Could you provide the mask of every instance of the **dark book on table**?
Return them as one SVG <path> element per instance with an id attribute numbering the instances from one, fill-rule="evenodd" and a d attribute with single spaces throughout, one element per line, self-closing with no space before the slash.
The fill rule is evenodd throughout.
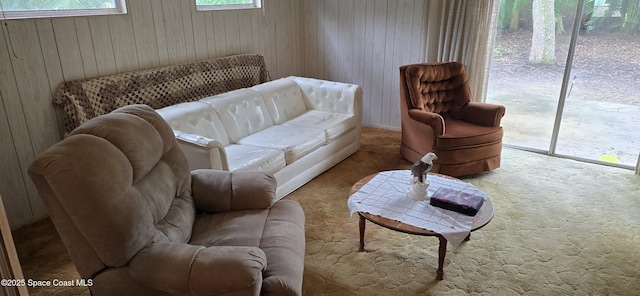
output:
<path id="1" fill-rule="evenodd" d="M 484 198 L 482 196 L 467 192 L 448 188 L 439 188 L 430 198 L 430 204 L 434 206 L 471 216 L 475 216 L 482 206 L 484 202 Z"/>

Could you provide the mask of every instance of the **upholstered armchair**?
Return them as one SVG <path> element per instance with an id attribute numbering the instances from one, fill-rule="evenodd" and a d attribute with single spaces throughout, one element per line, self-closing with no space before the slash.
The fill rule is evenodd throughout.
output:
<path id="1" fill-rule="evenodd" d="M 77 128 L 66 138 L 39 155 L 29 169 L 29 173 L 46 205 L 50 216 L 81 277 L 91 283 L 91 295 L 301 295 L 305 243 L 304 214 L 299 204 L 291 200 L 275 201 L 275 178 L 264 172 L 231 172 L 208 170 L 189 171 L 187 161 L 169 126 L 154 110 L 144 105 L 131 105 L 92 119 Z"/>
<path id="2" fill-rule="evenodd" d="M 400 67 L 400 95 L 402 138 L 400 154 L 407 160 L 415 162 L 428 152 L 433 152 L 438 156 L 431 171 L 452 176 L 462 176 L 497 169 L 500 165 L 503 131 L 500 122 L 505 113 L 505 106 L 471 101 L 471 95 L 464 65 L 457 62 L 445 62 L 443 63 L 429 63 L 406 65 Z"/>

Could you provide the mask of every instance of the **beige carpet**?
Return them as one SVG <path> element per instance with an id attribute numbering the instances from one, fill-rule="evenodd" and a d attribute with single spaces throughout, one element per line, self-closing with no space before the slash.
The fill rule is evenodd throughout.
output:
<path id="1" fill-rule="evenodd" d="M 410 164 L 398 157 L 399 133 L 364 127 L 362 146 L 360 151 L 287 197 L 299 201 L 305 210 L 307 243 L 303 292 L 307 295 L 557 295 L 637 295 L 640 291 L 640 178 L 631 171 L 583 163 L 505 148 L 501 169 L 462 179 L 474 184 L 490 196 L 495 206 L 495 217 L 487 226 L 473 233 L 470 240 L 457 249 L 449 246 L 444 267 L 444 281 L 435 281 L 438 239 L 431 237 L 421 237 L 398 233 L 367 223 L 366 252 L 358 252 L 358 218 L 349 216 L 346 203 L 350 186 L 362 177 L 384 170 L 409 168 Z M 39 279 L 76 279 L 77 275 L 49 222 L 46 220 L 15 231 L 16 242 L 26 278 Z M 31 295 L 89 295 L 83 288 L 67 289 L 30 289 Z"/>

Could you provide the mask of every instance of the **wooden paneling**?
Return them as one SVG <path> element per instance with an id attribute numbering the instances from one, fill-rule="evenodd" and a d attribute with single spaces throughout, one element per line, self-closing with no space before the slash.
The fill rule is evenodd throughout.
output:
<path id="1" fill-rule="evenodd" d="M 98 72 L 98 76 L 108 75 L 117 73 L 117 70 L 113 46 L 111 39 L 111 32 L 108 23 L 108 18 L 105 16 L 99 16 L 97 17 L 92 17 L 88 18 L 91 34 Z M 136 45 L 138 42 L 139 38 L 136 38 Z M 135 30 L 135 22 L 134 24 L 134 32 Z"/>
<path id="2" fill-rule="evenodd" d="M 74 20 L 73 18 L 57 18 L 52 20 L 53 28 L 53 32 L 59 54 L 58 55 L 63 72 L 64 80 L 72 80 L 86 78 L 85 74 L 83 62 L 80 52 L 80 45 Z"/>
<path id="3" fill-rule="evenodd" d="M 132 18 L 133 30 L 135 37 L 136 53 L 145 53 L 140 55 L 138 60 L 140 68 L 150 68 L 159 66 L 168 62 L 168 55 L 166 51 L 166 47 L 159 45 L 156 35 L 161 35 L 164 41 L 164 30 L 159 31 L 154 24 L 154 12 L 161 8 L 157 2 L 152 8 L 150 0 L 138 0 L 136 1 L 129 1 L 129 12 Z M 163 53 L 161 59 L 160 52 Z"/>
<path id="4" fill-rule="evenodd" d="M 188 1 L 181 1 L 180 5 L 182 20 L 182 27 L 184 38 L 186 54 L 186 61 L 191 61 L 196 60 L 196 54 L 194 34 L 194 29 L 192 19 L 192 13 L 191 11 L 192 3 Z"/>
<path id="5" fill-rule="evenodd" d="M 3 24 L 0 42 L 0 147 L 2 166 L 0 173 L 0 193 L 7 209 L 7 215 L 12 229 L 46 216 L 46 210 L 27 174 L 27 170 L 35 156 L 62 138 L 62 110 L 53 104 L 52 95 L 63 81 L 110 74 L 245 52 L 263 53 L 272 78 L 303 74 L 301 1 L 279 0 L 264 1 L 264 9 L 233 11 L 196 11 L 193 0 L 127 0 L 128 14 L 124 15 L 18 20 L 10 20 Z"/>
<path id="6" fill-rule="evenodd" d="M 349 82 L 361 85 L 364 91 L 363 108 L 363 124 L 394 129 L 400 129 L 398 93 L 399 78 L 398 67 L 404 64 L 422 62 L 424 43 L 425 0 L 304 0 L 303 10 L 305 15 L 303 36 L 304 40 L 304 75 L 323 79 Z"/>
<path id="7" fill-rule="evenodd" d="M 131 14 L 125 15 L 116 15 L 108 16 L 108 22 L 111 34 L 111 38 L 116 64 L 116 68 L 118 72 L 123 72 L 135 70 L 141 68 L 139 62 L 139 56 L 144 56 L 150 51 L 162 49 L 166 51 L 166 46 L 161 46 L 159 42 L 157 48 L 144 48 L 140 51 L 137 50 L 135 40 L 136 40 L 133 28 L 133 24 Z M 147 30 L 153 30 L 154 27 L 147 27 L 137 35 L 154 34 Z M 161 65 L 167 63 L 168 59 L 162 60 Z M 151 3 L 157 3 L 155 0 Z"/>
<path id="8" fill-rule="evenodd" d="M 184 33 L 184 27 L 182 9 L 180 1 L 170 0 L 164 0 L 159 2 L 162 4 L 162 21 L 155 19 L 156 25 L 160 27 L 160 23 L 164 23 L 165 37 L 167 49 L 169 57 L 169 64 L 175 64 L 187 62 L 187 40 Z"/>
<path id="9" fill-rule="evenodd" d="M 209 47 L 205 17 L 205 13 L 200 13 L 195 10 L 195 5 L 190 5 L 191 24 L 194 41 L 195 53 L 196 60 L 205 59 L 209 57 L 208 49 Z"/>
<path id="10" fill-rule="evenodd" d="M 95 52 L 93 46 L 93 39 L 87 18 L 76 18 L 74 24 L 75 26 L 78 44 L 78 49 L 81 57 L 83 70 L 84 70 L 84 77 L 93 77 L 98 76 L 97 61 Z"/>
<path id="11" fill-rule="evenodd" d="M 2 183 L 2 192 L 5 197 L 8 194 L 13 194 L 21 198 L 6 198 L 5 204 L 7 209 L 12 209 L 7 214 L 7 220 L 13 225 L 23 220 L 28 219 L 31 215 L 31 207 L 29 203 L 28 194 L 22 176 L 20 161 L 23 154 L 18 154 L 18 149 L 27 148 L 18 146 L 28 142 L 28 133 L 23 132 L 27 129 L 25 120 L 23 116 L 16 116 L 14 112 L 22 112 L 22 110 L 10 99 L 18 94 L 18 88 L 16 84 L 11 63 L 0 63 L 0 115 L 0 144 L 2 148 L 0 155 L 0 162 L 3 166 L 0 170 L 0 176 Z M 0 51 L 0 59 L 4 61 L 8 61 L 13 52 L 6 51 Z M 4 39 L 0 39 L 0 47 L 4 49 L 11 46 Z M 8 33 L 3 31 L 5 37 Z"/>
<path id="12" fill-rule="evenodd" d="M 403 64 L 421 61 L 423 54 L 425 13 L 423 0 L 268 0 L 262 9 L 222 11 L 196 11 L 193 0 L 127 0 L 128 14 L 121 15 L 6 21 L 0 40 L 0 144 L 3 168 L 0 174 L 0 188 L 12 228 L 42 217 L 46 212 L 27 174 L 28 167 L 36 155 L 61 139 L 62 111 L 52 103 L 52 94 L 63 81 L 97 76 L 246 52 L 257 52 L 263 55 L 273 79 L 293 75 L 301 75 L 362 85 L 364 90 L 363 124 L 399 129 L 398 88 L 398 67 Z"/>

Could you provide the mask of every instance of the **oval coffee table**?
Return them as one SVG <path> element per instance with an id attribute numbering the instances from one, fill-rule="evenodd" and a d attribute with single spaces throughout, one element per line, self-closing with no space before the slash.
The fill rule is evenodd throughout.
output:
<path id="1" fill-rule="evenodd" d="M 385 228 L 400 232 L 414 235 L 429 236 L 436 236 L 439 240 L 439 251 L 437 275 L 438 280 L 443 280 L 443 268 L 446 252 L 447 240 L 441 234 L 428 230 L 376 215 L 363 212 L 357 212 L 360 218 L 359 223 L 359 232 L 360 238 L 359 249 L 360 253 L 364 251 L 364 242 L 365 224 L 367 220 Z M 477 230 L 483 227 L 490 222 L 494 214 L 494 208 L 490 199 L 487 199 L 472 221 L 471 231 Z M 349 194 L 351 196 L 378 174 L 376 173 L 363 178 L 355 183 L 352 187 Z M 456 180 L 458 179 L 449 176 L 432 173 L 428 174 Z M 468 236 L 466 240 L 470 238 Z"/>

